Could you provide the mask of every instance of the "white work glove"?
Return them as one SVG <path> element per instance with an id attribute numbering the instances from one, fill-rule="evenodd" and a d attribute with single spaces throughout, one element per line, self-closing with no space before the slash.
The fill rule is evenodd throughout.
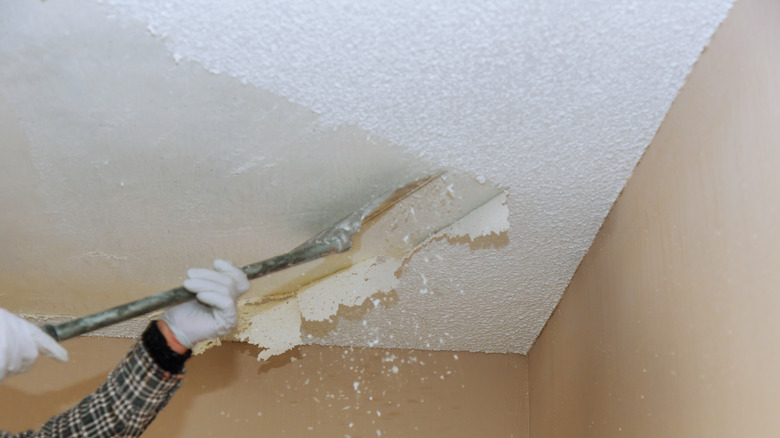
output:
<path id="1" fill-rule="evenodd" d="M 195 268 L 188 270 L 188 279 L 184 281 L 183 285 L 187 290 L 196 294 L 197 300 L 184 303 L 167 310 L 161 317 L 166 322 L 178 341 L 185 347 L 190 349 L 199 342 L 228 334 L 234 329 L 237 323 L 236 303 L 238 298 L 249 289 L 249 282 L 244 272 L 234 266 L 229 262 L 218 259 L 214 261 L 214 270 Z"/>
<path id="2" fill-rule="evenodd" d="M 0 380 L 25 371 L 34 363 L 40 353 L 63 362 L 68 360 L 68 352 L 51 337 L 35 325 L 11 313 L 4 309 L 0 309 Z"/>

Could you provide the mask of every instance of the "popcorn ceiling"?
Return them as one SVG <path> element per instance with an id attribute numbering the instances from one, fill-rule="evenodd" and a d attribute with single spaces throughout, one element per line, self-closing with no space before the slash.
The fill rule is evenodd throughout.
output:
<path id="1" fill-rule="evenodd" d="M 122 17 L 139 20 L 166 44 L 175 60 L 194 60 L 215 74 L 225 74 L 286 97 L 319 113 L 324 124 L 355 124 L 442 164 L 490 177 L 501 184 L 517 174 L 511 168 L 533 166 L 535 159 L 510 158 L 506 153 L 551 148 L 563 152 L 576 141 L 579 149 L 606 154 L 613 148 L 626 157 L 607 157 L 603 165 L 620 163 L 623 180 L 653 133 L 700 52 L 732 4 L 731 0 L 591 2 L 569 2 L 492 0 L 487 2 L 443 1 L 356 2 L 348 0 L 312 4 L 303 0 L 265 4 L 242 0 L 224 1 L 219 8 L 183 0 L 161 1 L 104 0 Z M 605 136 L 604 127 L 593 120 L 610 120 L 619 134 Z"/>
<path id="2" fill-rule="evenodd" d="M 443 315 L 461 315 L 461 319 L 427 325 L 433 336 L 444 338 L 446 324 L 459 341 L 438 347 L 478 351 L 526 352 L 547 320 L 599 228 L 698 57 L 731 6 L 732 0 L 585 2 L 488 0 L 484 2 L 448 1 L 353 2 L 348 0 L 322 3 L 298 1 L 259 4 L 241 0 L 226 1 L 218 9 L 185 1 L 153 1 L 105 0 L 122 22 L 138 20 L 168 48 L 171 57 L 179 62 L 194 61 L 215 74 L 226 75 L 289 99 L 320 114 L 319 123 L 332 126 L 353 125 L 386 139 L 435 164 L 464 170 L 508 189 L 511 228 L 505 246 L 480 254 L 481 262 L 474 262 L 469 248 L 436 246 L 437 255 L 449 261 L 439 271 L 426 274 L 430 284 L 464 289 L 463 302 L 449 301 Z M 339 332 L 317 342 L 344 344 L 364 342 L 362 326 L 347 321 Z M 393 329 L 392 323 L 409 318 L 401 309 L 373 311 L 368 321 L 383 332 Z M 474 308 L 483 310 L 485 320 L 504 321 L 493 326 L 469 321 Z M 378 346 L 397 347 L 414 344 L 384 337 Z M 411 280 L 401 278 L 401 290 L 412 292 Z"/>
<path id="3" fill-rule="evenodd" d="M 14 214 L 4 223 L 14 244 L 4 257 L 3 287 L 8 299 L 28 305 L 24 312 L 82 314 L 87 306 L 107 306 L 169 287 L 187 267 L 215 256 L 246 262 L 275 254 L 372 196 L 425 169 L 456 168 L 507 191 L 508 231 L 470 243 L 431 240 L 403 264 L 396 288 L 399 302 L 370 310 L 362 321 L 340 320 L 337 328 L 324 334 L 302 332 L 307 343 L 525 353 L 532 345 L 703 48 L 730 8 L 732 0 L 570 2 L 535 0 L 353 2 L 258 2 L 226 0 L 217 8 L 204 2 L 113 0 L 86 2 L 63 0 L 56 2 L 0 2 L 0 125 L 10 140 L 0 153 Z M 76 291 L 48 297 L 35 291 L 64 290 Z"/>

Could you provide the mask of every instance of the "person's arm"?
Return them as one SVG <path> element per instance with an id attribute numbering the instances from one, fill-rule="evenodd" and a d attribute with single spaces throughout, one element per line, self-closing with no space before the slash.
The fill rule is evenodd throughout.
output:
<path id="1" fill-rule="evenodd" d="M 0 432 L 0 438 L 11 437 L 57 437 L 88 436 L 92 438 L 125 437 L 139 436 L 168 402 L 180 385 L 184 370 L 184 364 L 191 354 L 191 348 L 195 343 L 229 333 L 236 325 L 236 302 L 239 296 L 248 290 L 249 284 L 244 273 L 226 262 L 217 259 L 214 270 L 191 269 L 184 284 L 186 288 L 197 295 L 197 300 L 182 304 L 166 311 L 161 320 L 153 321 L 144 332 L 141 338 L 97 390 L 83 399 L 77 406 L 52 418 L 37 432 L 28 431 L 18 435 L 4 435 Z"/>
<path id="2" fill-rule="evenodd" d="M 15 435 L 0 433 L 1 438 L 74 437 L 79 436 L 90 437 L 125 437 L 139 436 L 168 402 L 180 385 L 183 371 L 183 364 L 189 356 L 189 351 L 179 354 L 170 348 L 165 337 L 158 328 L 159 321 L 153 321 L 115 369 L 110 373 L 106 381 L 94 392 L 83 399 L 78 405 L 48 420 L 39 431 L 28 431 Z"/>
<path id="3" fill-rule="evenodd" d="M 130 437 L 139 436 L 168 402 L 180 385 L 184 370 L 183 366 L 190 354 L 177 354 L 167 346 L 166 342 L 155 321 L 151 323 L 121 362 L 109 375 L 106 381 L 93 393 L 89 395 L 73 408 L 50 419 L 35 436 L 46 437 L 70 437 L 74 436 L 97 437 Z"/>

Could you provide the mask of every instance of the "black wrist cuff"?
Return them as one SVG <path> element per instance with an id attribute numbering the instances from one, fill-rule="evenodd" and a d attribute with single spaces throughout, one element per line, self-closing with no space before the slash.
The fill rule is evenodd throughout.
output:
<path id="1" fill-rule="evenodd" d="M 158 328 L 157 320 L 151 322 L 142 335 L 142 341 L 145 348 L 157 365 L 167 372 L 174 374 L 182 374 L 185 362 L 192 355 L 192 351 L 188 350 L 185 354 L 179 354 L 175 352 L 169 347 L 165 338 Z"/>

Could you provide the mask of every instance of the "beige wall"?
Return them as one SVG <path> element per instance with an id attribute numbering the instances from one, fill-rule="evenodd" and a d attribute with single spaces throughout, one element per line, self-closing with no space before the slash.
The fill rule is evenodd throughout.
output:
<path id="1" fill-rule="evenodd" d="M 554 314 L 529 354 L 531 436 L 536 438 L 569 437 L 744 437 L 777 436 L 780 430 L 780 150 L 780 2 L 773 0 L 739 0 L 699 61 L 573 279 Z"/>
<path id="2" fill-rule="evenodd" d="M 247 436 L 327 438 L 340 437 L 428 437 L 509 437 L 524 438 L 528 436 L 527 363 L 524 356 L 515 355 L 317 347 L 304 347 L 265 363 L 256 362 L 257 348 L 243 344 L 227 343 L 190 360 L 184 385 L 144 436 L 149 437 L 242 437 Z M 97 387 L 130 346 L 131 341 L 118 339 L 78 338 L 66 342 L 72 360 L 65 365 L 44 358 L 27 373 L 11 378 L 0 385 L 0 430 L 19 431 L 35 427 L 51 416 L 74 404 Z"/>

